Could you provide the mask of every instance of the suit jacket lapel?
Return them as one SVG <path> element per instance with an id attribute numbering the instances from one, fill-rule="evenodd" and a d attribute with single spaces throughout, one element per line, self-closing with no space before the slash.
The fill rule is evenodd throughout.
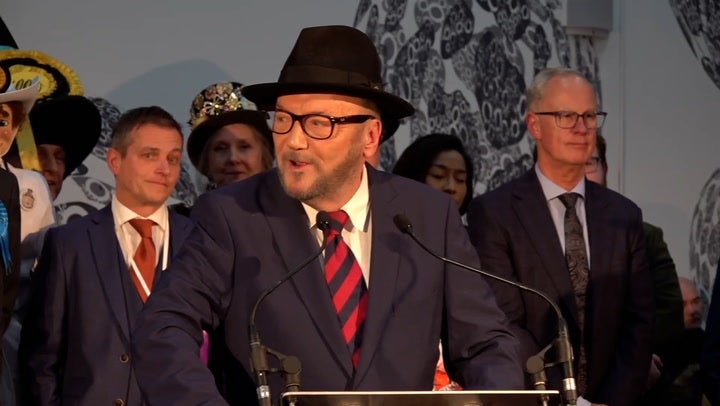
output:
<path id="1" fill-rule="evenodd" d="M 98 274 L 104 294 L 112 311 L 116 323 L 127 341 L 130 336 L 127 314 L 126 301 L 124 294 L 124 281 L 121 273 L 120 264 L 125 262 L 118 256 L 119 248 L 115 231 L 113 215 L 110 206 L 106 206 L 95 214 L 91 214 L 93 218 L 93 226 L 88 229 L 88 241 L 93 255 L 94 267 Z"/>
<path id="2" fill-rule="evenodd" d="M 319 249 L 316 237 L 310 232 L 308 218 L 301 204 L 287 195 L 280 184 L 277 172 L 275 169 L 264 178 L 265 185 L 259 186 L 260 204 L 272 233 L 277 253 L 283 260 L 287 273 L 293 270 Z M 317 331 L 340 364 L 348 378 L 352 375 L 353 368 L 350 354 L 342 336 L 340 327 L 324 277 L 324 271 L 320 257 L 308 265 L 306 269 L 296 274 L 290 281 L 295 288 L 299 298 L 307 309 Z"/>
<path id="3" fill-rule="evenodd" d="M 390 316 L 400 262 L 400 256 L 397 250 L 392 250 L 396 245 L 392 241 L 401 237 L 392 222 L 393 216 L 403 210 L 392 203 L 396 196 L 396 192 L 389 184 L 390 177 L 368 166 L 370 204 L 372 220 L 372 239 L 368 312 L 366 320 L 359 363 L 356 373 L 355 382 L 360 382 L 368 370 L 375 352 L 380 344 L 386 324 Z"/>
<path id="4" fill-rule="evenodd" d="M 193 222 L 172 210 L 169 210 L 170 239 L 169 243 L 170 247 L 169 257 L 170 261 L 175 255 L 177 255 L 184 241 L 189 235 L 193 227 Z"/>
<path id="5" fill-rule="evenodd" d="M 603 280 L 605 273 L 611 270 L 609 262 L 611 257 L 608 253 L 616 246 L 611 227 L 607 227 L 608 221 L 608 207 L 609 201 L 604 198 L 604 194 L 598 193 L 602 187 L 591 182 L 586 182 L 586 195 L 585 206 L 590 252 L 590 266 L 588 299 L 586 301 L 589 306 L 593 303 L 592 296 L 593 286 L 597 286 L 597 281 Z M 588 307 L 585 313 L 592 314 L 603 311 L 600 307 L 596 309 Z M 603 328 L 592 323 L 589 327 L 594 330 Z M 588 321 L 597 320 L 603 320 L 599 314 L 598 317 L 591 317 Z M 593 335 L 585 335 L 589 337 L 595 336 L 593 331 Z"/>
<path id="6" fill-rule="evenodd" d="M 547 278 L 551 283 L 560 299 L 560 305 L 566 308 L 571 316 L 573 324 L 577 325 L 577 309 L 565 259 L 555 226 L 553 222 L 540 184 L 535 172 L 532 168 L 517 185 L 514 191 L 515 198 L 513 205 L 515 211 L 526 231 L 529 241 L 534 247 L 543 265 Z"/>

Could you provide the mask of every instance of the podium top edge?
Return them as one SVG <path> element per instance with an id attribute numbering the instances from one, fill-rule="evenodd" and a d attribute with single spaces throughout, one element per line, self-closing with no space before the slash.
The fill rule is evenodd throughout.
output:
<path id="1" fill-rule="evenodd" d="M 320 395 L 324 396 L 345 395 L 386 395 L 390 396 L 397 395 L 422 395 L 435 396 L 439 395 L 452 396 L 453 394 L 460 395 L 527 395 L 531 396 L 544 395 L 559 395 L 559 391 L 555 390 L 464 390 L 460 391 L 306 391 L 286 392 L 282 394 L 282 397 L 303 395 L 304 396 L 311 396 Z"/>

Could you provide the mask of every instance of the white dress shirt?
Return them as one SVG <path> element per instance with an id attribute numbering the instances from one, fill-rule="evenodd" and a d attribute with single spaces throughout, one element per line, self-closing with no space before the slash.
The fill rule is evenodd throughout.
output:
<path id="1" fill-rule="evenodd" d="M 161 251 L 163 254 L 163 271 L 167 266 L 167 255 L 165 252 L 165 242 L 169 241 L 169 235 L 166 236 L 165 232 L 169 232 L 169 214 L 166 205 L 162 205 L 159 209 L 147 217 L 140 216 L 117 200 L 117 196 L 113 194 L 111 205 L 115 228 L 115 232 L 123 254 L 123 257 L 128 265 L 128 267 L 142 239 L 139 233 L 128 221 L 136 218 L 149 219 L 155 222 L 152 228 L 153 239 L 156 249 L 156 265 L 160 257 Z"/>
<path id="2" fill-rule="evenodd" d="M 363 166 L 362 178 L 361 183 L 355 193 L 351 198 L 341 209 L 345 211 L 349 216 L 349 220 L 342 233 L 343 239 L 352 251 L 362 271 L 367 286 L 369 287 L 371 251 L 372 229 L 370 212 L 369 189 L 367 177 L 367 169 Z M 316 233 L 318 244 L 322 245 L 323 232 L 316 227 L 315 221 L 318 211 L 306 204 L 302 203 L 309 220 L 310 228 Z"/>
<path id="3" fill-rule="evenodd" d="M 571 190 L 566 190 L 553 182 L 545 176 L 536 163 L 535 170 L 537 175 L 549 208 L 552 219 L 556 229 L 563 252 L 565 252 L 564 217 L 566 210 L 564 204 L 560 201 L 559 197 L 566 193 L 576 193 L 580 195 L 575 204 L 576 212 L 583 229 L 583 233 L 588 261 L 588 269 L 590 269 L 590 257 L 589 240 L 584 202 L 585 196 L 585 177 Z"/>

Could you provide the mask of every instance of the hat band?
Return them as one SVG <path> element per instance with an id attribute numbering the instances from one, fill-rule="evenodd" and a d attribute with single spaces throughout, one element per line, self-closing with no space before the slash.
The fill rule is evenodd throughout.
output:
<path id="1" fill-rule="evenodd" d="M 301 66 L 288 66 L 284 69 L 278 82 L 287 84 L 292 83 L 313 83 L 329 85 L 339 85 L 360 86 L 369 88 L 378 91 L 383 91 L 382 83 L 370 81 L 367 77 L 359 73 L 331 68 L 316 66 L 303 65 Z"/>

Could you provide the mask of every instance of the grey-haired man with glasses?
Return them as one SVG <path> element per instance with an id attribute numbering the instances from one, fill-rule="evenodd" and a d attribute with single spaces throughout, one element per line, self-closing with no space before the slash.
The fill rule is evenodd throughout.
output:
<path id="1" fill-rule="evenodd" d="M 574 367 L 580 404 L 629 405 L 639 396 L 645 386 L 651 354 L 654 314 L 653 287 L 647 263 L 641 211 L 633 202 L 615 192 L 585 179 L 587 167 L 596 165 L 591 159 L 598 131 L 607 114 L 599 110 L 595 92 L 590 82 L 577 71 L 563 68 L 541 70 L 527 91 L 527 128 L 537 145 L 537 164 L 525 175 L 475 199 L 468 210 L 469 231 L 485 269 L 500 276 L 521 282 L 543 291 L 558 304 L 567 321 L 574 354 Z M 557 336 L 557 318 L 548 305 L 533 295 L 496 283 L 494 287 L 499 304 L 510 318 L 511 329 L 521 341 L 521 357 L 525 359 L 538 353 Z M 559 367 L 547 369 L 549 389 L 561 389 L 563 376 Z"/>

